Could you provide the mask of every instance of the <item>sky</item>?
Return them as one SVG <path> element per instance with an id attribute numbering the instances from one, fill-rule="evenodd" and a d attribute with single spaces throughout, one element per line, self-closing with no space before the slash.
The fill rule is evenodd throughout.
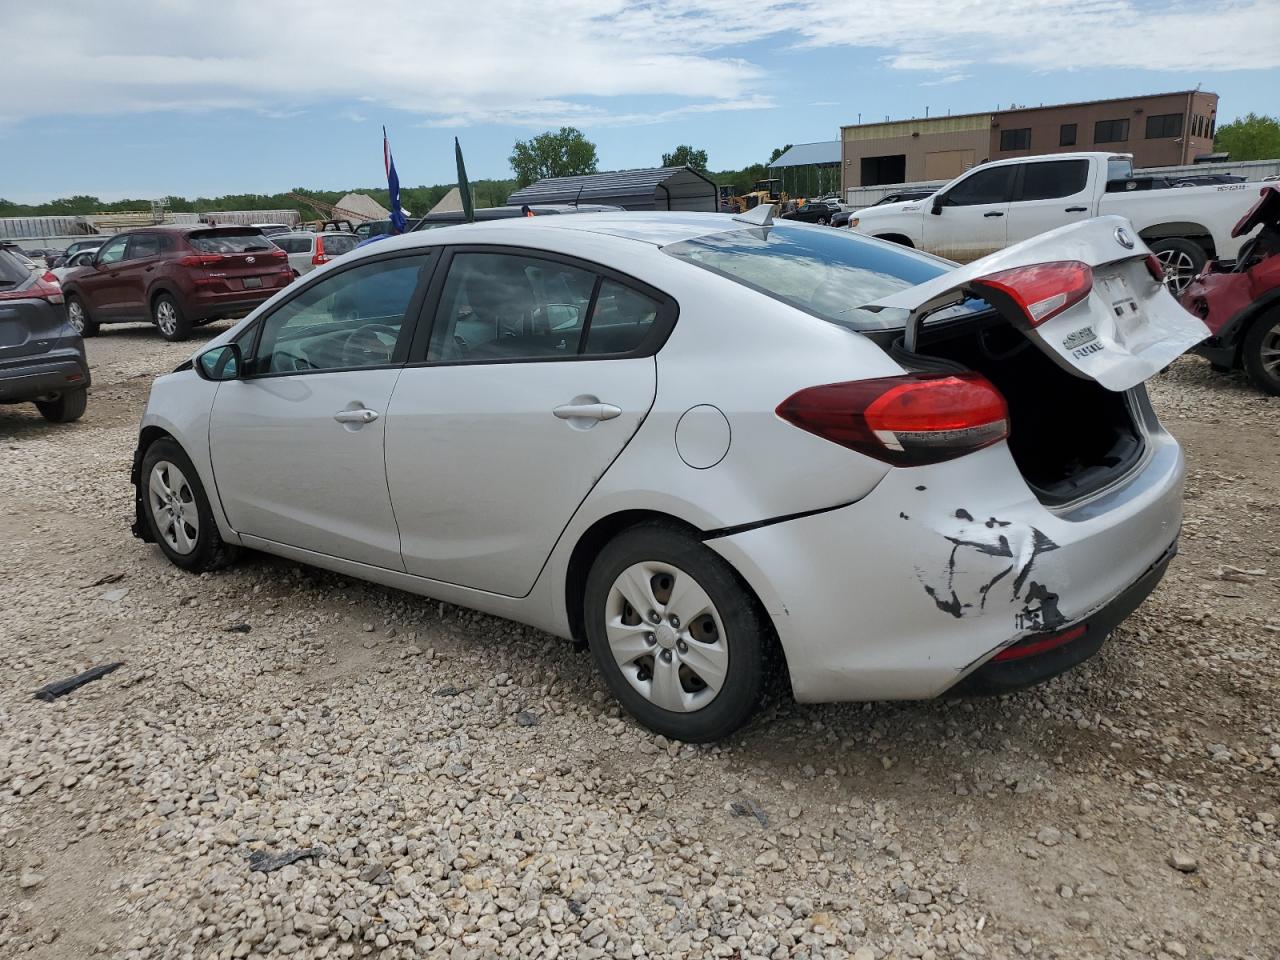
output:
<path id="1" fill-rule="evenodd" d="M 837 139 L 841 124 L 1042 104 L 1201 88 L 1220 94 L 1219 124 L 1249 112 L 1280 115 L 1280 0 L 873 0 L 649 0 L 640 3 L 617 0 L 386 0 L 358 5 L 337 0 L 177 0 L 107 4 L 86 0 L 47 4 L 0 0 L 5 85 L 0 100 L 0 197 L 26 204 L 79 193 L 114 199 L 277 192 L 299 186 L 330 190 L 385 184 L 380 128 L 386 125 L 402 185 L 449 183 L 455 179 L 452 137 L 460 137 L 470 178 L 508 177 L 512 144 L 552 127 L 576 125 L 598 146 L 600 170 L 659 165 L 662 153 L 684 142 L 707 151 L 712 170 L 766 161 L 775 145 Z"/>

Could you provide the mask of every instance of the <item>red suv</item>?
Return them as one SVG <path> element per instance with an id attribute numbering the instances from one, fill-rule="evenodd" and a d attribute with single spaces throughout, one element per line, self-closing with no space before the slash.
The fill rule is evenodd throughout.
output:
<path id="1" fill-rule="evenodd" d="M 257 227 L 188 225 L 141 228 L 118 233 L 99 248 L 92 264 L 70 272 L 62 281 L 69 321 L 84 337 L 95 335 L 102 323 L 150 320 L 168 341 L 187 340 L 193 327 L 219 318 L 240 318 L 294 279 L 285 252 L 274 245 Z"/>

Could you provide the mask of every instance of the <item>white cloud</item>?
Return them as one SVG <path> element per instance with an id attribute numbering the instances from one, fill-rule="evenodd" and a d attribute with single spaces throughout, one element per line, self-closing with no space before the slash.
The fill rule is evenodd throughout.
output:
<path id="1" fill-rule="evenodd" d="M 1215 71 L 1280 67 L 1280 9 L 1275 0 L 1168 0 L 1156 10 L 1135 0 L 1009 0 L 1002 4 L 976 0 L 757 0 L 745 18 L 739 0 L 658 0 L 629 4 L 621 0 L 473 0 L 465 5 L 386 0 L 367 8 L 308 0 L 219 0 L 173 0 L 165 4 L 103 4 L 89 0 L 65 0 L 55 5 L 12 4 L 4 15 L 7 36 L 56 36 L 57 43 L 6 45 L 5 74 L 20 95 L 7 99 L 0 120 L 73 113 L 108 114 L 163 110 L 245 109 L 283 116 L 340 102 L 361 102 L 361 110 L 337 113 L 352 122 L 383 106 L 412 111 L 438 127 L 498 122 L 532 127 L 563 123 L 598 125 L 655 123 L 709 111 L 769 109 L 772 79 L 761 65 L 743 57 L 743 45 L 764 40 L 780 46 L 865 48 L 879 54 L 886 71 L 925 74 L 924 85 L 956 82 L 970 63 L 999 64 L 1036 72 L 1106 68 Z M 638 113 L 636 102 L 660 100 L 665 109 Z"/>

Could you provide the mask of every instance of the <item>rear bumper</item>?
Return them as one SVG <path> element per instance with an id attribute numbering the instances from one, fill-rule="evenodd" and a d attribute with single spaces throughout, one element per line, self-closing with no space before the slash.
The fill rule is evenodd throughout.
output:
<path id="1" fill-rule="evenodd" d="M 1181 527 L 1184 462 L 1175 440 L 1158 428 L 1150 435 L 1143 461 L 1119 485 L 1068 511 L 1049 510 L 1030 493 L 1004 443 L 944 464 L 890 471 L 879 486 L 861 501 L 842 508 L 706 541 L 746 578 L 770 614 L 784 649 L 796 699 L 803 701 L 923 699 L 947 692 L 1005 648 L 1029 636 L 1052 634 L 1105 613 L 1108 608 L 1129 613 L 1121 599 L 1161 562 Z"/>
<path id="2" fill-rule="evenodd" d="M 32 357 L 0 362 L 0 403 L 20 402 L 88 387 L 90 383 L 90 372 L 84 357 L 74 350 L 61 350 Z"/>

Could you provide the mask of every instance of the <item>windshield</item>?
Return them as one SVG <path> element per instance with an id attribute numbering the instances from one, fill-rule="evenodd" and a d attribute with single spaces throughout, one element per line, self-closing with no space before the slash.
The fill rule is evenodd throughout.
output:
<path id="1" fill-rule="evenodd" d="M 757 290 L 819 318 L 860 331 L 901 327 L 904 319 L 902 311 L 862 311 L 858 307 L 939 276 L 951 268 L 946 264 L 898 246 L 834 229 L 775 226 L 718 233 L 668 245 L 663 252 Z"/>

